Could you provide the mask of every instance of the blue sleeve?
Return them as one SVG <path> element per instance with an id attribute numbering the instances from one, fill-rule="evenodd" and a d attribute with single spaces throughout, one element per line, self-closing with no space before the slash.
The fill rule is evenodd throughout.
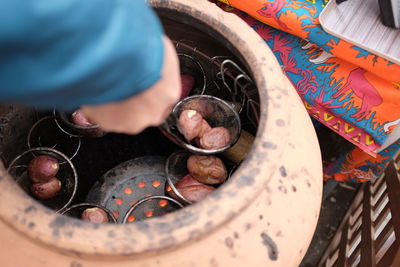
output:
<path id="1" fill-rule="evenodd" d="M 1 0 L 0 5 L 0 103 L 14 103 L 45 108 L 56 107 L 63 110 L 73 110 L 84 104 L 98 104 L 121 100 L 134 95 L 146 89 L 160 79 L 163 59 L 162 27 L 153 10 L 142 0 Z"/>

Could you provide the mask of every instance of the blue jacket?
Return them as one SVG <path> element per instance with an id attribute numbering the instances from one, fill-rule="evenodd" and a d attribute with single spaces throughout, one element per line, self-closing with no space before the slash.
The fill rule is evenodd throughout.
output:
<path id="1" fill-rule="evenodd" d="M 0 0 L 0 103 L 16 103 L 43 108 L 56 108 L 66 110 L 73 110 L 84 104 L 97 104 L 121 100 L 145 90 L 158 80 L 163 62 L 162 27 L 154 12 L 141 0 Z"/>

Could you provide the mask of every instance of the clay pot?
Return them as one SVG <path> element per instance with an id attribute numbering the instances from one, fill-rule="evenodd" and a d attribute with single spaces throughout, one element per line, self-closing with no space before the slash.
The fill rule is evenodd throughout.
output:
<path id="1" fill-rule="evenodd" d="M 229 44 L 249 69 L 258 87 L 261 105 L 260 122 L 252 148 L 239 168 L 227 182 L 203 201 L 172 213 L 166 216 L 124 225 L 97 225 L 83 222 L 60 215 L 45 208 L 24 193 L 1 167 L 0 172 L 0 259 L 3 266 L 68 266 L 72 267 L 135 266 L 298 266 L 308 247 L 314 232 L 319 214 L 322 188 L 322 166 L 317 138 L 308 115 L 299 97 L 283 73 L 273 54 L 261 38 L 248 26 L 234 15 L 225 13 L 209 1 L 181 0 L 149 0 L 150 4 L 154 6 L 161 17 L 181 23 L 183 31 L 188 23 L 198 30 L 190 33 L 206 32 L 208 36 Z M 165 30 L 174 38 L 172 26 Z"/>

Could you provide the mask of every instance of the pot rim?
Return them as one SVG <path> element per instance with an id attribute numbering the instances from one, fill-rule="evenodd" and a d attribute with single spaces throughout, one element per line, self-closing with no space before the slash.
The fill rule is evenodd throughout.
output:
<path id="1" fill-rule="evenodd" d="M 150 0 L 149 4 L 158 9 L 173 12 L 179 11 L 191 16 L 192 20 L 211 26 L 215 32 L 234 44 L 242 59 L 246 58 L 246 63 L 258 87 L 260 98 L 260 125 L 251 151 L 231 179 L 203 201 L 177 211 L 169 215 L 129 224 L 113 225 L 106 224 L 102 225 L 94 224 L 57 214 L 41 205 L 21 190 L 6 172 L 4 168 L 0 168 L 0 187 L 3 191 L 0 195 L 0 219 L 23 235 L 61 252 L 82 257 L 91 255 L 102 256 L 133 256 L 151 252 L 153 256 L 161 250 L 176 248 L 185 243 L 203 238 L 219 227 L 239 214 L 262 192 L 274 173 L 280 165 L 289 132 L 289 108 L 282 103 L 289 90 L 295 90 L 289 84 L 272 52 L 258 34 L 239 18 L 223 11 L 213 4 L 206 1 L 186 0 Z"/>

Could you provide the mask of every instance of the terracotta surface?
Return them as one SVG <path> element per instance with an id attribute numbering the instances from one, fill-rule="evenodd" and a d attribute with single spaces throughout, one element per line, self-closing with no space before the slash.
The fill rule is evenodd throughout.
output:
<path id="1" fill-rule="evenodd" d="M 317 139 L 310 120 L 299 98 L 285 77 L 272 53 L 260 38 L 244 23 L 233 15 L 224 13 L 207 1 L 183 0 L 169 1 L 150 1 L 154 6 L 178 10 L 189 14 L 211 26 L 232 43 L 247 62 L 259 89 L 261 102 L 261 122 L 253 147 L 247 158 L 229 181 L 204 201 L 166 216 L 126 225 L 95 225 L 56 214 L 40 205 L 24 194 L 5 172 L 3 167 L 0 171 L 0 253 L 1 266 L 62 266 L 77 267 L 98 266 L 244 266 L 298 266 L 309 245 L 316 226 L 321 201 L 322 181 L 322 168 Z"/>

